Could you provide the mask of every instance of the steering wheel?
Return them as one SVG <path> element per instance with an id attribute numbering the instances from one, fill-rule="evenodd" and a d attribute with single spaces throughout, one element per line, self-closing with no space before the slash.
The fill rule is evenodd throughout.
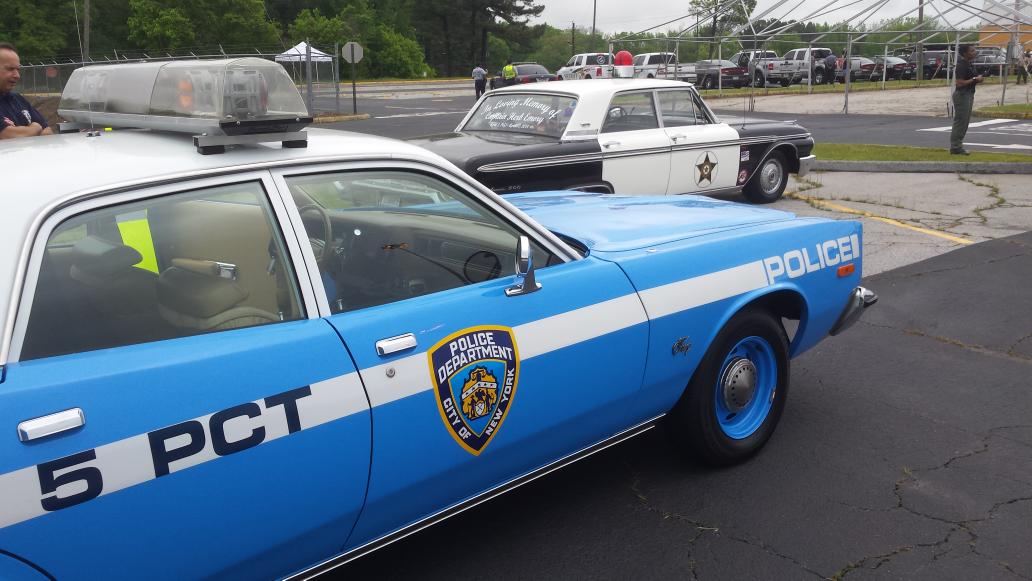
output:
<path id="1" fill-rule="evenodd" d="M 329 215 L 324 208 L 315 204 L 309 204 L 298 207 L 298 211 L 303 217 L 306 212 L 315 212 L 319 215 L 323 224 L 323 239 L 315 238 L 309 232 L 309 240 L 317 261 L 321 263 L 330 256 L 331 251 L 330 247 L 333 240 L 332 227 Z"/>
<path id="2" fill-rule="evenodd" d="M 481 250 L 474 253 L 467 258 L 463 266 L 463 274 L 467 282 L 476 283 L 497 278 L 501 272 L 502 266 L 499 257 L 493 253 L 485 250 Z"/>

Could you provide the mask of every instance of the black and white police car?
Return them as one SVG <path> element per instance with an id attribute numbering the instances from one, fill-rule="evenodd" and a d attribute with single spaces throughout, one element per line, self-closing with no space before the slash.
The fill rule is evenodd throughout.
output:
<path id="1" fill-rule="evenodd" d="M 509 87 L 490 92 L 481 98 L 453 132 L 409 140 L 443 156 L 498 193 L 562 189 L 627 194 L 725 194 L 741 192 L 753 203 L 768 203 L 777 200 L 785 189 L 789 173 L 807 174 L 815 160 L 812 135 L 796 123 L 742 120 L 730 124 L 717 118 L 692 85 L 683 82 L 653 79 L 615 78 Z"/>

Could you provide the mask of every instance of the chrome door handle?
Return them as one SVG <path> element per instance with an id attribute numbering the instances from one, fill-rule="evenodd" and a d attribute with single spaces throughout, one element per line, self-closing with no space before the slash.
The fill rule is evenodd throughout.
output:
<path id="1" fill-rule="evenodd" d="M 412 333 L 405 334 L 377 341 L 375 345 L 378 355 L 387 355 L 416 347 L 417 343 L 416 339 Z"/>
<path id="2" fill-rule="evenodd" d="M 26 442 L 46 437 L 83 426 L 85 422 L 84 413 L 79 407 L 29 420 L 19 423 L 17 429 L 20 442 Z"/>
<path id="3" fill-rule="evenodd" d="M 605 148 L 609 148 L 621 145 L 619 141 L 611 141 L 603 143 L 603 147 Z"/>
<path id="4" fill-rule="evenodd" d="M 676 141 L 680 139 L 683 139 L 687 136 L 683 134 L 674 134 L 676 135 L 671 135 L 670 138 L 674 141 Z"/>

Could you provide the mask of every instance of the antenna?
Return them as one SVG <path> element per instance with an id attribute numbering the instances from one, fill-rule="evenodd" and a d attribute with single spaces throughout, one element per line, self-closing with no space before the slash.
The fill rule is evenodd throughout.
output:
<path id="1" fill-rule="evenodd" d="M 78 13 L 77 2 L 73 0 L 73 11 L 75 15 L 76 25 L 76 29 L 79 40 L 79 44 L 81 61 L 81 67 L 86 65 L 84 49 L 78 18 Z M 100 135 L 93 124 L 92 105 L 89 99 L 86 100 L 88 108 L 90 128 L 86 136 L 93 137 Z"/>

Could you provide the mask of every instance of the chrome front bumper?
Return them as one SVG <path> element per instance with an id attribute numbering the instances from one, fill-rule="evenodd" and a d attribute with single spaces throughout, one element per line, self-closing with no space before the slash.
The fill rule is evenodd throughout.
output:
<path id="1" fill-rule="evenodd" d="M 816 155 L 808 155 L 810 156 L 801 157 L 799 160 L 799 169 L 797 173 L 798 177 L 803 177 L 807 175 L 811 170 L 816 161 Z"/>
<path id="2" fill-rule="evenodd" d="M 856 287 L 850 295 L 845 307 L 837 321 L 830 331 L 830 335 L 834 336 L 844 331 L 853 325 L 860 317 L 865 310 L 876 303 L 878 299 L 877 295 L 873 292 L 863 287 Z"/>

